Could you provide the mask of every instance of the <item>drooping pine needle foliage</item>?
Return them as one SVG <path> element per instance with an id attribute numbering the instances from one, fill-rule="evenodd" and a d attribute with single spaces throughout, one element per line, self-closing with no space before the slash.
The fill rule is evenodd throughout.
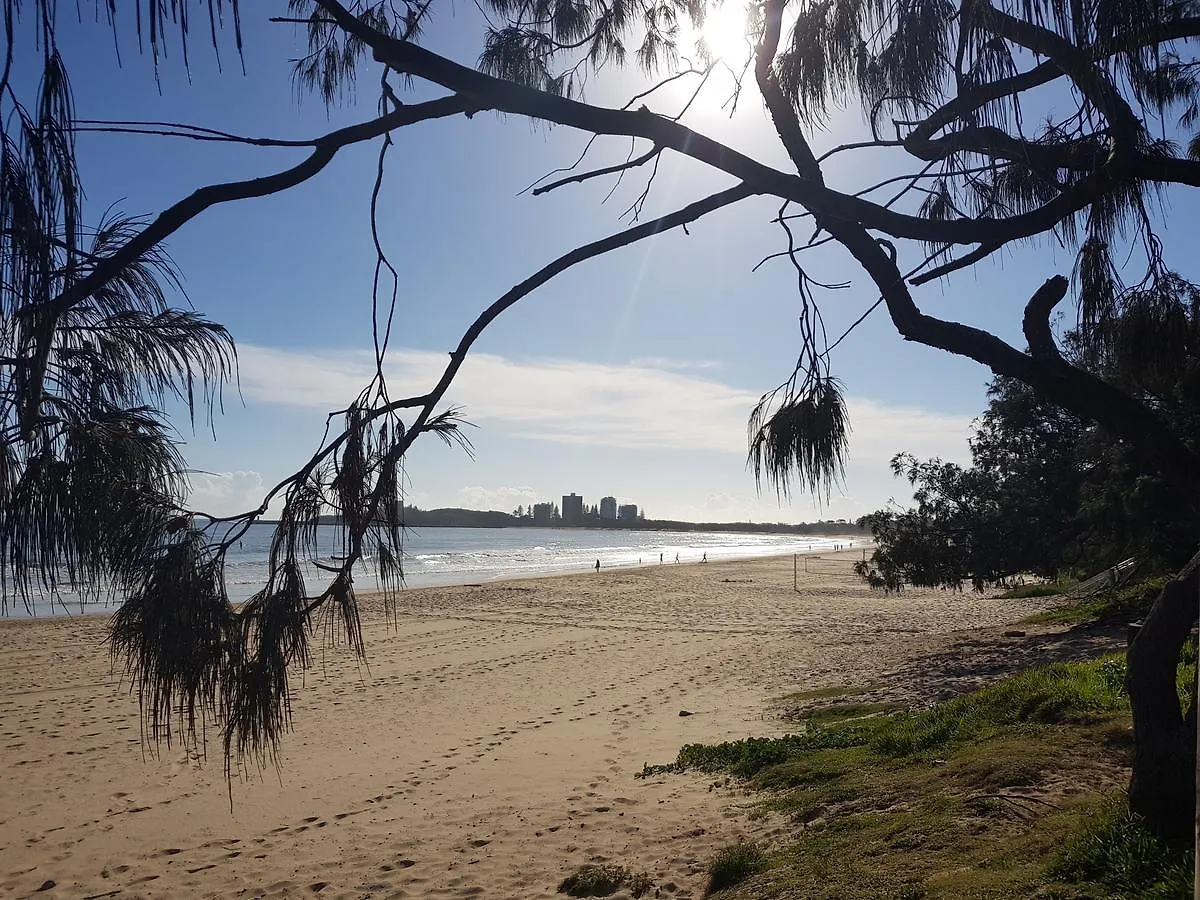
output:
<path id="1" fill-rule="evenodd" d="M 428 432 L 469 449 L 458 410 L 419 412 L 420 403 L 391 401 L 382 368 L 343 414 L 344 427 L 255 510 L 223 520 L 186 507 L 186 470 L 162 410 L 171 403 L 209 426 L 223 386 L 235 375 L 235 349 L 226 329 L 171 301 L 184 298 L 180 273 L 159 242 L 129 256 L 149 221 L 110 213 L 91 221 L 75 164 L 75 116 L 64 62 L 56 46 L 57 5 L 51 0 L 4 1 L 8 58 L 0 98 L 0 439 L 0 611 L 57 596 L 62 586 L 120 602 L 109 633 L 114 664 L 126 673 L 142 705 L 146 740 L 202 745 L 208 725 L 220 729 L 230 776 L 243 761 L 269 763 L 290 720 L 289 674 L 309 666 L 312 637 L 364 651 L 351 570 L 365 558 L 374 559 L 379 584 L 394 591 L 403 581 L 403 456 L 416 435 Z M 277 494 L 285 501 L 270 549 L 270 575 L 261 590 L 238 609 L 226 594 L 225 556 Z M 100 4 L 118 35 L 125 15 L 158 60 L 166 52 L 168 23 L 186 48 L 192 5 L 179 0 L 151 0 L 126 6 Z M 20 96 L 7 82 L 13 59 L 36 46 L 43 73 L 34 96 Z M 237 2 L 210 0 L 213 42 L 221 26 L 231 24 L 241 47 Z M 330 566 L 327 541 L 318 548 L 318 525 L 334 521 L 339 527 L 341 553 Z M 305 584 L 315 566 L 322 584 Z M 407 427 L 400 414 L 417 406 Z"/>
<path id="2" fill-rule="evenodd" d="M 751 415 L 749 422 L 749 463 L 760 483 L 764 479 L 783 496 L 789 496 L 793 480 L 798 481 L 801 488 L 819 498 L 826 498 L 843 477 L 850 430 L 850 423 L 840 385 L 833 377 L 813 378 L 797 391 L 789 385 L 763 396 Z"/>
<path id="3" fill-rule="evenodd" d="M 233 372 L 233 347 L 225 330 L 193 312 L 170 308 L 168 295 L 179 290 L 179 274 L 161 246 L 147 250 L 68 307 L 59 302 L 144 224 L 137 220 L 110 214 L 89 227 L 84 216 L 83 193 L 75 166 L 72 101 L 64 64 L 55 45 L 52 24 L 40 23 L 44 69 L 37 94 L 23 101 L 10 89 L 0 96 L 4 127 L 0 142 L 0 459 L 0 611 L 14 601 L 28 605 L 34 592 L 52 592 L 64 581 L 94 592 L 122 595 L 141 578 L 147 559 L 182 530 L 183 466 L 159 410 L 167 399 L 180 400 L 191 410 L 215 402 L 220 385 Z M 12 3 L 5 5 L 6 22 L 11 24 L 15 13 Z M 48 8 L 35 3 L 34 12 L 48 17 Z"/>

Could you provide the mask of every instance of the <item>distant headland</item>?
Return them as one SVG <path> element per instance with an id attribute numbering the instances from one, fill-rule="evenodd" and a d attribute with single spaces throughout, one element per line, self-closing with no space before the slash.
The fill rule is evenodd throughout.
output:
<path id="1" fill-rule="evenodd" d="M 404 525 L 412 527 L 454 527 L 477 528 L 534 527 L 611 529 L 616 530 L 642 530 L 783 533 L 821 535 L 841 535 L 867 533 L 856 522 L 840 519 L 797 524 L 744 522 L 691 522 L 663 519 L 650 519 L 643 516 L 609 519 L 585 511 L 579 518 L 567 523 L 560 514 L 545 521 L 526 514 L 521 514 L 460 508 L 421 509 L 414 506 L 405 506 L 403 519 Z M 322 517 L 322 523 L 337 524 L 337 516 Z"/>

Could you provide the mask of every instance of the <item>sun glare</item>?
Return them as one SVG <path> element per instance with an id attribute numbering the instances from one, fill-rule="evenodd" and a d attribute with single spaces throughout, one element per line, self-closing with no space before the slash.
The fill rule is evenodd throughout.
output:
<path id="1" fill-rule="evenodd" d="M 709 6 L 704 23 L 697 37 L 702 39 L 712 60 L 720 60 L 731 66 L 739 66 L 747 60 L 752 50 L 746 37 L 747 23 L 747 10 L 744 0 L 726 0 Z"/>

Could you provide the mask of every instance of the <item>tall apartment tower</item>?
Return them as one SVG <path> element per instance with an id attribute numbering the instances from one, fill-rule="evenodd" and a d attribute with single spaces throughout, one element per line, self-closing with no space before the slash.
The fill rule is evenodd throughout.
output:
<path id="1" fill-rule="evenodd" d="M 609 496 L 601 499 L 599 506 L 599 516 L 602 521 L 615 521 L 617 517 L 617 503 L 616 498 Z"/>
<path id="2" fill-rule="evenodd" d="M 563 526 L 575 526 L 581 524 L 583 519 L 583 497 L 572 493 L 562 497 L 561 512 Z"/>

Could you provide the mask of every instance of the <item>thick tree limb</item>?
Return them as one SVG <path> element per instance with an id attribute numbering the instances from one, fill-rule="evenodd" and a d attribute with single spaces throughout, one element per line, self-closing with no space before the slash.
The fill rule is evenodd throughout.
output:
<path id="1" fill-rule="evenodd" d="M 1045 56 L 1067 75 L 1088 101 L 1108 119 L 1113 145 L 1113 163 L 1130 154 L 1142 129 L 1141 124 L 1131 107 L 1102 69 L 1095 64 L 1090 54 L 1051 30 L 1017 18 L 996 8 L 987 0 L 977 0 L 969 5 L 971 22 L 978 22 L 993 33 L 1041 56 Z"/>
<path id="2" fill-rule="evenodd" d="M 755 52 L 755 73 L 758 86 L 770 113 L 778 134 L 798 172 L 803 177 L 814 180 L 823 185 L 824 179 L 820 165 L 803 133 L 799 119 L 791 103 L 784 93 L 773 67 L 781 32 L 784 0 L 767 0 L 763 8 L 764 28 L 761 40 Z"/>
<path id="3" fill-rule="evenodd" d="M 1029 346 L 1029 352 L 1035 359 L 1051 361 L 1062 360 L 1050 328 L 1049 317 L 1053 310 L 1066 296 L 1070 284 L 1067 278 L 1056 275 L 1047 280 L 1035 293 L 1026 306 L 1022 323 L 1023 331 Z"/>
<path id="4" fill-rule="evenodd" d="M 81 301 L 110 280 L 131 262 L 176 231 L 193 218 L 214 205 L 273 194 L 302 183 L 322 170 L 343 147 L 381 136 L 391 130 L 428 120 L 477 112 L 481 108 L 470 99 L 460 96 L 451 96 L 402 108 L 367 122 L 341 128 L 315 140 L 313 152 L 299 164 L 274 174 L 241 181 L 205 186 L 163 211 L 133 239 L 109 256 L 86 277 L 78 281 L 41 311 L 59 312 Z"/>
<path id="5" fill-rule="evenodd" d="M 904 338 L 966 357 L 989 367 L 993 372 L 1017 378 L 1063 408 L 1096 423 L 1136 447 L 1145 460 L 1168 474 L 1179 487 L 1200 495 L 1200 460 L 1157 414 L 1126 393 L 1100 379 L 1060 360 L 1043 360 L 1021 352 L 994 335 L 977 328 L 923 314 L 915 304 L 896 262 L 864 228 L 837 222 L 829 224 L 830 233 L 845 246 L 870 275 L 881 292 L 895 327 Z"/>
<path id="6" fill-rule="evenodd" d="M 1101 145 L 1094 139 L 1084 139 L 1068 143 L 1050 144 L 1016 138 L 996 126 L 968 126 L 936 139 L 923 139 L 913 134 L 904 140 L 904 149 L 918 158 L 928 161 L 942 160 L 961 153 L 977 153 L 988 158 L 1022 162 L 1031 168 L 1052 170 L 1062 168 L 1091 171 L 1104 161 L 1108 153 L 1107 147 L 1100 153 Z"/>

